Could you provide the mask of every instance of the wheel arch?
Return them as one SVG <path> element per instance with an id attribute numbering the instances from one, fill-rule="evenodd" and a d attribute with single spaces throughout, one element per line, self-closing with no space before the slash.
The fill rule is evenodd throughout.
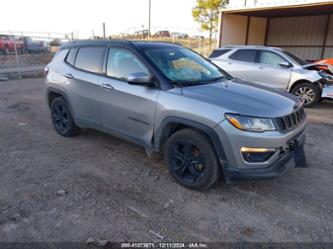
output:
<path id="1" fill-rule="evenodd" d="M 73 117 L 74 117 L 74 113 L 72 107 L 68 98 L 66 94 L 62 91 L 56 88 L 50 87 L 47 88 L 47 93 L 46 98 L 49 109 L 50 108 L 52 100 L 55 98 L 59 97 L 63 97 L 65 100 Z"/>
<path id="2" fill-rule="evenodd" d="M 168 138 L 177 131 L 186 128 L 191 128 L 199 131 L 206 135 L 212 144 L 215 150 L 215 154 L 216 154 L 221 165 L 221 162 L 226 162 L 226 158 L 224 149 L 220 140 L 217 134 L 214 129 L 208 126 L 198 122 L 178 117 L 168 117 L 162 121 L 154 137 L 154 146 L 156 151 L 162 151 L 165 143 Z"/>
<path id="3" fill-rule="evenodd" d="M 298 80 L 291 85 L 289 89 L 289 92 L 292 92 L 293 89 L 299 85 L 305 83 L 313 84 L 320 88 L 320 83 L 316 81 L 314 82 L 312 82 L 308 80 L 304 79 L 299 79 L 301 80 Z"/>

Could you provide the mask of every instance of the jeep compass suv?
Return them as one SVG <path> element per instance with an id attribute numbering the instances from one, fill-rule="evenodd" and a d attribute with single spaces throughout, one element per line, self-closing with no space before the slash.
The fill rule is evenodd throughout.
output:
<path id="1" fill-rule="evenodd" d="M 91 128 L 129 140 L 145 147 L 147 152 L 162 152 L 171 175 L 179 184 L 192 189 L 208 189 L 222 174 L 227 182 L 242 178 L 253 179 L 273 178 L 282 174 L 290 168 L 305 166 L 305 160 L 303 147 L 305 138 L 306 117 L 302 106 L 296 97 L 286 92 L 275 90 L 234 79 L 204 58 L 194 52 L 179 45 L 173 44 L 152 42 L 105 40 L 83 40 L 64 44 L 46 69 L 46 95 L 54 128 L 60 135 L 68 137 L 78 133 L 81 128 Z"/>

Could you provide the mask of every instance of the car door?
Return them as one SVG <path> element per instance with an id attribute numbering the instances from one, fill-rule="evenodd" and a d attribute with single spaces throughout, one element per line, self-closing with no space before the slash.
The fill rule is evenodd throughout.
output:
<path id="1" fill-rule="evenodd" d="M 258 59 L 258 63 L 259 61 L 258 67 L 256 71 L 256 77 L 255 82 L 269 87 L 280 89 L 286 89 L 288 85 L 291 76 L 292 64 L 288 62 L 285 58 L 274 52 L 265 50 L 261 50 Z"/>
<path id="2" fill-rule="evenodd" d="M 101 85 L 101 83 L 104 78 L 101 74 L 102 73 L 103 63 L 105 57 L 106 47 L 95 46 L 93 47 L 80 47 L 77 52 L 77 48 L 71 49 L 66 58 L 66 62 L 69 64 L 65 70 L 65 75 L 68 79 L 69 83 L 67 87 L 71 105 L 74 111 L 75 116 L 79 121 L 81 123 L 90 127 L 102 127 L 102 116 L 100 96 L 104 91 Z"/>
<path id="3" fill-rule="evenodd" d="M 102 99 L 103 128 L 111 132 L 115 132 L 132 140 L 149 145 L 150 145 L 153 134 L 153 129 L 155 116 L 156 102 L 159 92 L 158 88 L 129 84 L 126 80 L 128 75 L 140 72 L 149 73 L 148 69 L 135 53 L 125 48 L 111 47 L 108 52 L 108 58 L 106 68 L 106 77 L 104 81 L 106 85 Z"/>
<path id="4" fill-rule="evenodd" d="M 255 49 L 238 49 L 227 58 L 229 59 L 225 61 L 220 65 L 222 69 L 223 69 L 228 73 L 234 77 L 237 78 L 247 81 L 251 82 L 255 82 L 256 80 L 256 72 L 257 66 L 258 66 L 256 62 L 257 54 L 258 51 Z"/>

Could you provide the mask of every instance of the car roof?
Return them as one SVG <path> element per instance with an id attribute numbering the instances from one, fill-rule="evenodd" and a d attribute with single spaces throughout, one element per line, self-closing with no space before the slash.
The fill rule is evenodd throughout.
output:
<path id="1" fill-rule="evenodd" d="M 279 51 L 283 49 L 276 47 L 265 46 L 261 45 L 227 45 L 222 47 L 217 49 L 217 50 L 230 49 L 258 49 L 275 50 L 279 50 Z"/>
<path id="2" fill-rule="evenodd" d="M 122 45 L 136 47 L 140 48 L 169 47 L 180 47 L 181 45 L 179 44 L 166 42 L 152 41 L 139 41 L 131 40 L 111 39 L 98 39 L 94 40 L 81 40 L 71 41 L 64 44 L 62 48 L 68 48 L 80 46 L 99 46 Z"/>

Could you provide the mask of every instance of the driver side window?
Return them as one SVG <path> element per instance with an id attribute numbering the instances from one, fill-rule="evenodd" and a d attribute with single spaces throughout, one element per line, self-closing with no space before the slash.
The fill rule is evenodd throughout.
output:
<path id="1" fill-rule="evenodd" d="M 276 67 L 280 65 L 280 63 L 289 63 L 286 60 L 279 55 L 272 52 L 266 51 L 261 51 L 260 54 L 260 63 L 263 64 L 274 66 Z"/>
<path id="2" fill-rule="evenodd" d="M 149 72 L 145 66 L 139 59 L 138 57 L 128 50 L 119 48 L 110 48 L 109 51 L 108 55 L 107 70 L 107 75 L 121 80 L 126 80 L 129 75 L 135 73 L 143 72 L 147 74 L 149 74 Z"/>

